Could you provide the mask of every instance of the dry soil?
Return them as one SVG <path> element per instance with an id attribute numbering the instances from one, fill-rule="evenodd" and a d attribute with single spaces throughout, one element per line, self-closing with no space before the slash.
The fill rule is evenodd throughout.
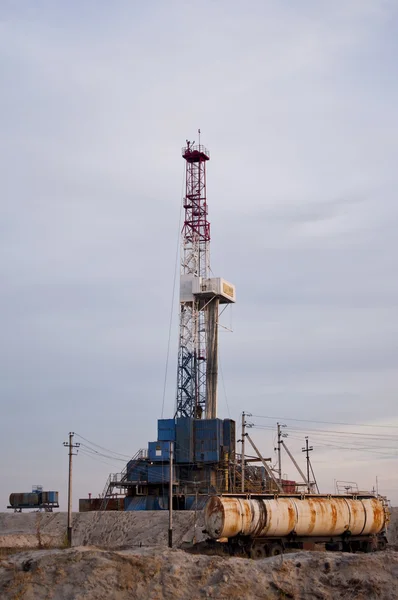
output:
<path id="1" fill-rule="evenodd" d="M 389 532 L 390 550 L 371 554 L 355 554 L 316 552 L 299 552 L 257 561 L 247 559 L 191 554 L 177 548 L 172 550 L 167 549 L 167 513 L 160 512 L 114 513 L 85 513 L 74 515 L 74 547 L 70 549 L 60 548 L 65 542 L 66 514 L 60 513 L 0 514 L 0 600 L 169 600 L 209 598 L 226 599 L 281 599 L 291 598 L 297 600 L 396 600 L 398 596 L 398 551 L 398 510 L 394 508 Z M 181 512 L 175 514 L 174 542 L 177 547 L 184 542 L 192 542 L 194 535 L 194 513 Z M 200 513 L 196 533 L 198 542 L 202 539 L 203 518 Z"/>

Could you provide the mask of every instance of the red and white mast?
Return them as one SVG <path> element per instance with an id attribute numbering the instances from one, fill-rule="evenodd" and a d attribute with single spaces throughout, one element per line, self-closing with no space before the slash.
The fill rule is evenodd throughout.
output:
<path id="1" fill-rule="evenodd" d="M 182 231 L 180 295 L 180 320 L 176 417 L 216 418 L 216 411 L 218 348 L 218 309 L 219 303 L 235 302 L 235 287 L 219 278 L 210 278 L 210 229 L 206 193 L 206 164 L 210 157 L 208 149 L 201 145 L 199 136 L 199 145 L 188 141 L 182 151 L 182 155 L 186 162 L 185 193 L 183 203 L 185 213 Z"/>

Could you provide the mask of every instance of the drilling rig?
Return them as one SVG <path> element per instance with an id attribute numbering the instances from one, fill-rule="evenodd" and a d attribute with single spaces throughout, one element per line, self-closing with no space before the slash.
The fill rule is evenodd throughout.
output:
<path id="1" fill-rule="evenodd" d="M 101 497 L 79 500 L 79 511 L 102 510 L 167 510 L 172 499 L 173 509 L 182 510 L 203 509 L 210 496 L 223 494 L 227 499 L 213 499 L 207 514 L 214 515 L 213 505 L 217 510 L 216 521 L 219 528 L 219 513 L 223 518 L 230 513 L 223 506 L 241 505 L 241 501 L 250 502 L 243 496 L 255 494 L 257 504 L 281 494 L 295 496 L 298 489 L 304 485 L 310 490 L 309 474 L 305 477 L 281 438 L 280 425 L 277 423 L 279 459 L 279 470 L 267 465 L 271 458 L 264 459 L 244 428 L 253 426 L 244 419 L 250 415 L 242 414 L 242 455 L 236 455 L 236 423 L 231 419 L 220 420 L 217 416 L 218 354 L 218 339 L 220 307 L 235 303 L 235 286 L 223 278 L 213 277 L 210 267 L 210 223 L 208 219 L 206 168 L 210 155 L 208 149 L 200 143 L 199 129 L 199 144 L 187 140 L 181 154 L 185 162 L 185 192 L 183 198 L 184 220 L 181 232 L 179 315 L 179 337 L 175 410 L 172 418 L 158 420 L 157 439 L 138 451 L 126 465 L 121 473 L 110 474 Z M 280 455 L 281 443 L 304 480 L 304 484 L 282 478 Z M 233 516 L 237 534 L 251 532 L 250 527 L 241 529 L 240 517 Z M 246 438 L 255 451 L 255 456 L 247 456 L 245 449 Z M 299 495 L 306 508 L 302 491 Z M 254 540 L 259 532 L 255 531 L 252 536 Z M 213 537 L 219 538 L 218 528 Z M 329 494 L 326 506 L 331 504 Z M 244 498 L 237 499 L 237 494 Z"/>
<path id="2" fill-rule="evenodd" d="M 198 507 L 198 498 L 205 502 L 209 494 L 230 491 L 232 483 L 232 465 L 235 464 L 236 429 L 234 420 L 217 418 L 218 350 L 218 335 L 220 306 L 235 303 L 235 286 L 224 279 L 211 276 L 210 261 L 210 224 L 208 218 L 206 183 L 206 166 L 210 158 L 210 152 L 200 142 L 200 129 L 198 145 L 187 140 L 181 155 L 185 161 L 185 191 L 183 199 L 184 219 L 181 235 L 181 247 L 179 315 L 179 342 L 176 404 L 173 418 L 158 420 L 158 435 L 156 441 L 148 443 L 148 448 L 140 450 L 127 464 L 123 472 L 109 475 L 100 504 L 102 511 L 114 502 L 116 496 L 124 495 L 124 510 L 152 510 L 168 508 L 168 489 L 171 477 L 173 484 L 173 502 L 176 509 L 191 509 L 194 503 Z M 170 456 L 173 452 L 173 469 L 170 468 Z"/>
<path id="3" fill-rule="evenodd" d="M 213 277 L 210 267 L 210 224 L 208 218 L 206 167 L 210 157 L 208 149 L 200 143 L 199 129 L 199 144 L 187 140 L 181 154 L 185 162 L 185 190 L 183 198 L 184 219 L 181 232 L 179 316 L 179 335 L 176 400 L 173 418 L 158 420 L 158 433 L 156 441 L 149 442 L 147 448 L 138 450 L 121 473 L 110 474 L 100 498 L 80 499 L 79 511 L 100 510 L 168 510 L 170 493 L 173 499 L 173 508 L 181 510 L 202 509 L 210 495 L 241 491 L 247 493 L 260 493 L 277 490 L 278 486 L 269 468 L 257 450 L 254 457 L 247 457 L 244 450 L 245 430 L 245 413 L 242 414 L 242 455 L 236 455 L 236 423 L 231 419 L 220 420 L 217 416 L 218 344 L 219 316 L 226 306 L 236 301 L 235 286 L 223 278 Z M 282 480 L 285 487 L 296 483 Z"/>

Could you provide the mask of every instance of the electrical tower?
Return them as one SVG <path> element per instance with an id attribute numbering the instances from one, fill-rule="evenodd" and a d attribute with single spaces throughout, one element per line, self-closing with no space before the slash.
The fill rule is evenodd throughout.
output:
<path id="1" fill-rule="evenodd" d="M 176 417 L 207 418 L 216 418 L 217 408 L 218 343 L 218 314 L 219 304 L 235 302 L 235 287 L 221 278 L 210 278 L 210 224 L 208 220 L 208 212 L 206 190 L 206 164 L 210 159 L 209 150 L 202 145 L 187 140 L 186 145 L 182 150 L 182 155 L 186 162 L 185 193 L 183 200 L 184 213 L 184 222 L 181 234 L 180 322 L 179 339 Z"/>

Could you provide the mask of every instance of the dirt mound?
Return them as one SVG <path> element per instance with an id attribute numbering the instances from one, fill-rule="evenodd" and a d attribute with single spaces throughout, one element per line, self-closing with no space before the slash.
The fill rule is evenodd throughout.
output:
<path id="1" fill-rule="evenodd" d="M 391 519 L 388 528 L 388 533 L 387 535 L 389 543 L 395 548 L 398 549 L 398 508 L 391 508 Z"/>
<path id="2" fill-rule="evenodd" d="M 21 598 L 25 600 L 127 600 L 142 599 L 171 600 L 205 598 L 230 599 L 268 599 L 293 598 L 297 600 L 346 600 L 398 599 L 398 552 L 391 551 L 368 554 L 351 554 L 316 552 L 300 552 L 258 561 L 222 556 L 207 556 L 166 549 L 168 533 L 168 513 L 163 511 L 141 512 L 85 513 L 74 515 L 74 544 L 80 545 L 69 550 L 61 549 L 27 551 L 9 554 L 1 548 L 46 547 L 62 546 L 65 541 L 66 513 L 0 514 L 0 595 L 1 600 Z M 191 512 L 175 512 L 174 517 L 174 547 L 193 540 L 195 515 Z M 392 546 L 398 545 L 398 509 L 393 509 L 388 538 Z M 203 514 L 197 514 L 196 541 L 203 540 Z"/>
<path id="3" fill-rule="evenodd" d="M 168 540 L 168 511 L 132 511 L 130 512 L 103 512 L 77 513 L 73 515 L 73 546 L 92 545 L 114 549 L 122 547 L 149 546 L 160 545 L 167 546 Z M 67 523 L 67 513 L 42 513 L 10 514 L 0 513 L 0 548 L 23 548 L 58 547 L 64 545 Z M 191 542 L 195 534 L 195 513 L 191 511 L 181 511 L 173 513 L 173 537 L 176 547 L 183 542 Z M 202 512 L 197 512 L 197 518 L 196 537 L 197 541 L 204 539 L 202 532 L 204 525 Z"/>
<path id="4" fill-rule="evenodd" d="M 106 551 L 93 548 L 74 548 L 70 550 L 47 550 L 26 552 L 4 558 L 0 562 L 0 594 L 2 599 L 44 600 L 50 598 L 54 600 L 156 600 L 178 600 L 208 598 L 246 600 L 292 598 L 299 600 L 337 600 L 341 599 L 370 600 L 391 600 L 398 597 L 398 553 L 392 552 L 369 555 L 354 555 L 335 553 L 302 552 L 257 561 L 235 558 L 226 558 L 189 555 L 180 550 L 148 549 L 138 549 L 134 551 Z"/>

